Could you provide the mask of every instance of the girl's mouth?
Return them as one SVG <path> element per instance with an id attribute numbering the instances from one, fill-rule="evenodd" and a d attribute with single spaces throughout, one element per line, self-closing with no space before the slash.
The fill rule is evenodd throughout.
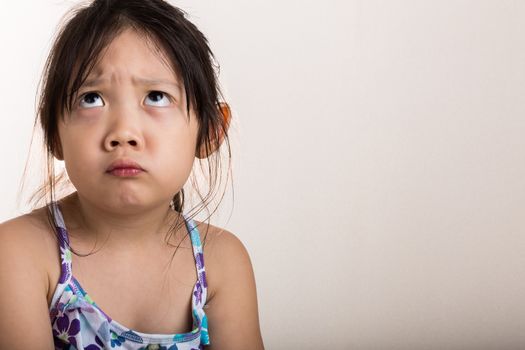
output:
<path id="1" fill-rule="evenodd" d="M 143 172 L 143 170 L 142 169 L 134 168 L 115 168 L 112 170 L 108 171 L 109 174 L 120 177 L 127 177 L 136 176 Z"/>
<path id="2" fill-rule="evenodd" d="M 131 159 L 119 159 L 111 163 L 106 172 L 115 176 L 123 177 L 138 176 L 141 172 L 145 171 L 140 165 Z"/>

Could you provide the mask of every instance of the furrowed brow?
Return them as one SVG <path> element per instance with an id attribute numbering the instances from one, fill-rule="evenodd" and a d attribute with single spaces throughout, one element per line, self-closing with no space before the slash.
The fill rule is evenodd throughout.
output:
<path id="1" fill-rule="evenodd" d="M 89 88 L 103 84 L 108 80 L 106 79 L 99 78 L 95 78 L 93 79 L 87 79 L 81 86 L 81 88 Z"/>
<path id="2" fill-rule="evenodd" d="M 169 85 L 174 87 L 179 90 L 181 90 L 181 87 L 176 81 L 167 79 L 156 79 L 138 78 L 134 78 L 133 81 L 135 85 L 138 83 L 144 85 Z M 81 88 L 88 88 L 104 84 L 108 81 L 108 79 L 100 78 L 91 78 L 93 79 L 88 79 L 82 84 Z"/>
<path id="3" fill-rule="evenodd" d="M 153 79 L 141 78 L 137 78 L 133 80 L 143 85 L 170 85 L 180 90 L 180 86 L 176 81 L 167 79 Z"/>

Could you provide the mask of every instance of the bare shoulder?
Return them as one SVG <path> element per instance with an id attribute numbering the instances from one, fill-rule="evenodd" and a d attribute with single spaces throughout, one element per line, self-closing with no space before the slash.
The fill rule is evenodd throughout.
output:
<path id="1" fill-rule="evenodd" d="M 0 348 L 34 348 L 51 349 L 53 343 L 49 316 L 47 296 L 49 289 L 49 276 L 48 271 L 50 254 L 47 248 L 51 241 L 50 235 L 47 235 L 43 229 L 42 222 L 32 215 L 26 214 L 4 222 L 0 223 L 0 285 L 11 287 L 0 289 L 0 315 L 16 315 L 16 317 L 0 317 Z M 31 333 L 27 333 L 27 329 L 31 329 Z M 20 308 L 20 304 L 25 306 Z"/>
<path id="2" fill-rule="evenodd" d="M 203 251 L 207 272 L 207 276 L 212 280 L 210 284 L 212 286 L 220 284 L 222 280 L 214 277 L 221 277 L 222 273 L 227 273 L 230 267 L 236 265 L 248 265 L 251 269 L 251 263 L 248 250 L 239 238 L 233 233 L 225 229 L 213 225 L 195 221 L 199 230 L 203 244 Z M 211 290 L 210 298 L 213 294 L 213 290 Z"/>
<path id="3" fill-rule="evenodd" d="M 5 250 L 10 251 L 13 259 L 23 259 L 29 262 L 35 262 L 46 281 L 47 290 L 49 287 L 49 273 L 51 268 L 56 264 L 55 259 L 57 255 L 57 242 L 53 233 L 46 221 L 46 215 L 44 209 L 37 209 L 30 213 L 19 216 L 0 223 L 0 246 Z"/>
<path id="4" fill-rule="evenodd" d="M 195 221 L 199 230 L 204 249 L 204 253 L 208 255 L 211 258 L 218 258 L 222 259 L 227 258 L 238 258 L 246 255 L 247 251 L 244 245 L 238 237 L 233 233 L 223 228 L 202 222 Z"/>
<path id="5" fill-rule="evenodd" d="M 45 253 L 47 249 L 50 245 L 54 247 L 55 243 L 53 236 L 48 224 L 46 224 L 45 213 L 43 208 L 37 209 L 30 213 L 19 216 L 0 223 L 0 241 L 2 244 L 20 245 L 27 248 L 24 250 L 29 254 L 38 256 L 39 253 Z"/>
<path id="6" fill-rule="evenodd" d="M 28 260 L 28 259 L 37 261 L 41 250 L 37 248 L 42 241 L 41 230 L 36 228 L 37 223 L 30 215 L 26 214 L 0 223 L 0 253 L 4 256 L 8 256 L 9 265 L 16 263 L 16 260 Z"/>
<path id="7" fill-rule="evenodd" d="M 229 231 L 215 226 L 202 224 L 198 224 L 202 240 L 203 231 L 208 230 L 208 234 L 203 248 L 208 284 L 208 297 L 206 305 L 206 312 L 209 322 L 209 331 L 212 345 L 209 349 L 264 349 L 259 323 L 257 293 L 254 272 L 249 254 L 245 246 L 237 236 Z"/>

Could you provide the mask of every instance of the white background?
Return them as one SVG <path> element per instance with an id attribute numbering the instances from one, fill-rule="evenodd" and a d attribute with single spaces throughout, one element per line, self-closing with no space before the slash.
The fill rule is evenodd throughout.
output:
<path id="1" fill-rule="evenodd" d="M 525 349 L 525 137 L 525 1 L 476 1 L 336 1 L 249 0 L 176 1 L 207 36 L 221 66 L 221 80 L 234 113 L 233 134 L 235 203 L 229 196 L 216 223 L 237 234 L 249 250 L 256 274 L 262 331 L 267 349 Z M 28 152 L 35 109 L 36 86 L 55 28 L 65 11 L 77 2 L 39 0 L 2 3 L 0 11 L 0 119 L 0 152 L 2 172 L 0 222 L 28 210 L 16 206 L 17 188 Z"/>

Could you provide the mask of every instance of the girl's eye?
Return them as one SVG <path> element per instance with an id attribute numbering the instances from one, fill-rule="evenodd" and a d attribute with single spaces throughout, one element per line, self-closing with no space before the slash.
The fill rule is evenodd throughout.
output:
<path id="1" fill-rule="evenodd" d="M 91 108 L 104 106 L 104 103 L 102 99 L 98 93 L 93 92 L 89 92 L 81 96 L 79 105 L 83 108 Z"/>
<path id="2" fill-rule="evenodd" d="M 170 100 L 166 93 L 159 91 L 151 91 L 147 96 L 145 102 L 148 106 L 149 105 L 157 107 L 164 107 L 169 105 L 171 101 Z M 152 102 L 147 102 L 150 101 Z"/>

